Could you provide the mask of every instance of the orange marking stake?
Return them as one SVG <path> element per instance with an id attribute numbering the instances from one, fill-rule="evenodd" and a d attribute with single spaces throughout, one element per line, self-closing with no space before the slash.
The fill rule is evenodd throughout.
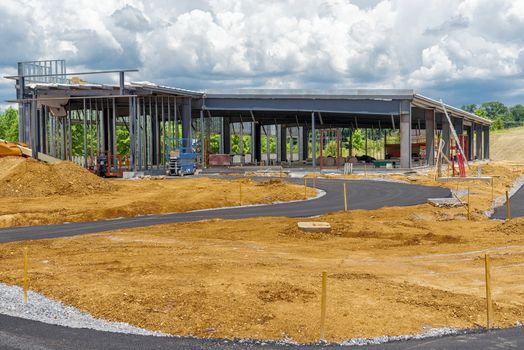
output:
<path id="1" fill-rule="evenodd" d="M 492 306 L 491 287 L 490 264 L 490 259 L 488 254 L 485 254 L 485 273 L 486 291 L 487 313 L 487 328 L 491 328 L 492 326 L 493 314 Z"/>
<path id="2" fill-rule="evenodd" d="M 505 193 L 506 197 L 506 202 L 507 216 L 507 220 L 511 220 L 511 214 L 510 203 L 509 192 L 507 189 Z"/>
<path id="3" fill-rule="evenodd" d="M 344 185 L 344 210 L 346 211 L 348 210 L 347 197 L 347 186 L 345 182 Z"/>
<path id="4" fill-rule="evenodd" d="M 324 340 L 325 338 L 325 326 L 326 312 L 327 298 L 326 294 L 327 290 L 327 272 L 323 271 L 325 272 L 322 272 L 322 284 L 321 305 L 321 314 L 320 335 L 320 340 Z"/>

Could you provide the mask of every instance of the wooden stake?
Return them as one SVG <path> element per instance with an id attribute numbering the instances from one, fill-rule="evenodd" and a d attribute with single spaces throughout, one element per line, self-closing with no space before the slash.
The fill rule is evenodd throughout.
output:
<path id="1" fill-rule="evenodd" d="M 24 262 L 23 278 L 24 298 L 24 303 L 27 303 L 28 287 L 28 248 L 26 247 L 25 246 L 23 254 Z"/>
<path id="2" fill-rule="evenodd" d="M 505 193 L 506 197 L 506 202 L 507 216 L 507 220 L 511 220 L 511 214 L 510 205 L 509 192 L 507 189 Z"/>
<path id="3" fill-rule="evenodd" d="M 487 319 L 487 328 L 491 328 L 492 327 L 493 315 L 492 305 L 491 286 L 490 263 L 490 259 L 488 254 L 485 254 L 485 279 L 486 287 Z"/>
<path id="4" fill-rule="evenodd" d="M 326 308 L 326 304 L 327 298 L 326 294 L 327 290 L 327 272 L 323 271 L 325 272 L 322 272 L 322 280 L 321 309 L 320 336 L 320 340 L 324 340 L 325 338 L 325 330 Z"/>
<path id="5" fill-rule="evenodd" d="M 494 200 L 494 180 L 495 179 L 491 178 L 491 202 L 495 201 Z"/>
<path id="6" fill-rule="evenodd" d="M 471 208 L 470 201 L 470 187 L 468 187 L 467 200 L 467 217 L 469 221 L 471 217 L 471 213 L 470 208 Z"/>
<path id="7" fill-rule="evenodd" d="M 347 199 L 347 186 L 345 182 L 344 185 L 344 210 L 346 211 L 348 210 Z"/>
<path id="8" fill-rule="evenodd" d="M 307 199 L 307 180 L 304 176 L 304 199 Z"/>

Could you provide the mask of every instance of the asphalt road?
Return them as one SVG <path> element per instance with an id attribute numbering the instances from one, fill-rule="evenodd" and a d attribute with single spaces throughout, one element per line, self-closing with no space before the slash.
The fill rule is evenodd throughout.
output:
<path id="1" fill-rule="evenodd" d="M 524 185 L 510 198 L 510 209 L 511 217 L 520 217 L 524 216 Z M 507 219 L 507 214 L 506 205 L 504 204 L 503 206 L 496 208 L 491 218 L 498 219 Z"/>
<path id="2" fill-rule="evenodd" d="M 430 350 L 457 349 L 463 350 L 498 349 L 524 349 L 524 329 L 516 328 L 423 339 L 363 346 L 320 345 L 316 344 L 304 345 L 290 345 L 269 343 L 228 341 L 223 339 L 202 339 L 183 337 L 163 337 L 130 335 L 97 331 L 88 329 L 77 329 L 52 325 L 8 316 L 0 315 L 0 349 L 32 350 L 107 349 L 115 350 L 126 349 L 144 349 L 227 350 L 252 349 L 259 350 L 310 350 L 333 349 L 397 350 L 418 349 Z"/>
<path id="3" fill-rule="evenodd" d="M 343 210 L 343 181 L 318 179 L 316 184 L 317 188 L 324 190 L 327 195 L 313 200 L 258 206 L 250 206 L 199 211 L 144 216 L 87 222 L 38 226 L 31 226 L 0 229 L 0 243 L 16 241 L 54 238 L 101 232 L 116 229 L 143 227 L 160 224 L 195 221 L 218 218 L 225 219 L 239 219 L 252 217 L 269 216 L 308 217 Z M 428 198 L 436 198 L 449 197 L 451 192 L 447 189 L 381 181 L 347 181 L 349 191 L 348 196 L 348 209 L 375 209 L 387 206 L 404 206 L 425 203 Z M 302 179 L 294 181 L 302 183 Z"/>

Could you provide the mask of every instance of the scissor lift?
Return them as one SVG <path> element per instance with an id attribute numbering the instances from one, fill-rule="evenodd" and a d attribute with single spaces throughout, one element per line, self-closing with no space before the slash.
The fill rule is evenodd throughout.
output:
<path id="1" fill-rule="evenodd" d="M 198 146 L 198 142 L 191 139 L 186 139 L 180 138 L 178 139 L 170 139 L 166 146 L 166 151 L 168 166 L 167 175 L 172 176 L 194 175 L 196 168 L 196 159 L 198 155 L 197 150 Z M 171 145 L 173 148 L 169 149 Z"/>

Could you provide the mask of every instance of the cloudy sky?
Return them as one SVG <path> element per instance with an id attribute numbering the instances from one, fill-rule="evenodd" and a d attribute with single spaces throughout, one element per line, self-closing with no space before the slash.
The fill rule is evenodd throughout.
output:
<path id="1" fill-rule="evenodd" d="M 70 72 L 90 69 L 137 68 L 141 71 L 130 78 L 136 81 L 148 81 L 195 90 L 255 87 L 330 89 L 337 88 L 410 88 L 434 98 L 443 98 L 446 102 L 457 105 L 497 99 L 509 104 L 524 103 L 524 0 L 195 0 L 78 0 L 72 1 L 0 0 L 0 47 L 0 72 L 2 76 L 15 73 L 16 61 L 65 58 Z M 14 98 L 13 81 L 0 80 L 0 101 Z"/>

